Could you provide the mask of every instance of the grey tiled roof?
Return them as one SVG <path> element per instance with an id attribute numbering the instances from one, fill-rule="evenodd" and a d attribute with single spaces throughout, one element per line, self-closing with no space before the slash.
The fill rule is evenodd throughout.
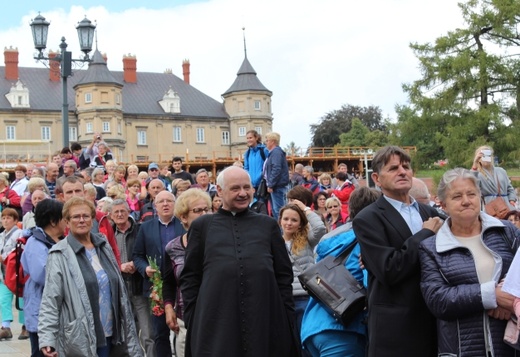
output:
<path id="1" fill-rule="evenodd" d="M 237 74 L 237 77 L 234 82 L 231 86 L 222 96 L 235 92 L 246 91 L 254 90 L 255 91 L 264 91 L 268 92 L 272 94 L 260 81 L 257 76 L 257 74 L 248 60 L 246 56 Z"/>
<path id="2" fill-rule="evenodd" d="M 68 78 L 68 96 L 69 110 L 75 110 L 75 93 L 73 88 L 76 84 L 89 82 L 106 83 L 117 83 L 123 86 L 123 114 L 192 117 L 224 119 L 229 118 L 222 103 L 212 98 L 186 83 L 182 79 L 171 73 L 161 73 L 137 72 L 137 83 L 124 83 L 123 71 L 109 71 L 101 56 L 102 64 L 92 63 L 89 69 L 73 70 L 73 76 Z M 49 69 L 42 66 L 38 68 L 26 67 L 19 67 L 19 79 L 29 89 L 30 97 L 30 110 L 37 111 L 61 111 L 62 103 L 62 86 L 61 81 L 50 81 L 49 76 Z M 165 114 L 158 102 L 171 87 L 180 97 L 181 114 Z M 15 81 L 5 79 L 5 67 L 0 65 L 0 111 L 12 111 L 11 106 L 5 96 L 10 90 Z M 99 61 L 99 57 L 94 57 L 93 60 Z"/>
<path id="3" fill-rule="evenodd" d="M 97 50 L 95 50 L 92 61 L 82 77 L 78 82 L 77 85 L 81 84 L 98 83 L 103 83 L 114 84 L 119 86 L 123 86 L 123 83 L 116 80 L 108 68 L 106 63 L 100 52 Z"/>

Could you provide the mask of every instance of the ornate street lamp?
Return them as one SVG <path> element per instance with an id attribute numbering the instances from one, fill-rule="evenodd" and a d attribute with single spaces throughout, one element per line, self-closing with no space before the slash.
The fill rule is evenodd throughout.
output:
<path id="1" fill-rule="evenodd" d="M 34 58 L 38 61 L 56 61 L 60 63 L 60 73 L 62 80 L 62 90 L 63 98 L 62 103 L 63 147 L 69 147 L 69 127 L 68 112 L 67 79 L 72 73 L 72 62 L 90 62 L 89 53 L 92 49 L 93 40 L 96 26 L 89 20 L 85 17 L 76 27 L 78 34 L 81 50 L 84 54 L 83 59 L 72 59 L 72 55 L 70 51 L 66 51 L 68 45 L 65 41 L 65 37 L 61 37 L 60 50 L 60 54 L 52 58 L 46 57 L 43 51 L 46 49 L 49 23 L 40 13 L 32 21 L 30 25 L 31 27 L 35 49 L 38 50 L 38 54 Z"/>

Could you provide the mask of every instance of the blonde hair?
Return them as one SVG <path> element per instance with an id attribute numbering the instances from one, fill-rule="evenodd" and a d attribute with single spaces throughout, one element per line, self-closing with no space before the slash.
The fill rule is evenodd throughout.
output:
<path id="1" fill-rule="evenodd" d="M 209 195 L 204 191 L 198 188 L 190 188 L 180 194 L 177 198 L 175 202 L 174 213 L 176 217 L 180 219 L 184 216 L 189 214 L 190 209 L 190 205 L 199 200 L 204 200 L 207 204 L 207 208 L 211 210 L 211 200 Z M 183 223 L 182 223 L 185 229 L 189 228 Z"/>

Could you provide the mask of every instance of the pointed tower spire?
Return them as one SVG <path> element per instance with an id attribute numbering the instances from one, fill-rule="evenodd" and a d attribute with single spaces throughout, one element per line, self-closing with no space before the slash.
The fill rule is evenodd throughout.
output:
<path id="1" fill-rule="evenodd" d="M 242 28 L 243 32 L 243 36 L 244 48 L 244 53 L 246 59 L 247 57 L 247 51 L 246 44 L 245 31 L 245 27 Z"/>

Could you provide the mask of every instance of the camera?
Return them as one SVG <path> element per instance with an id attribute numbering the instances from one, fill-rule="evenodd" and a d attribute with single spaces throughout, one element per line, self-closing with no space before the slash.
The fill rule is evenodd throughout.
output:
<path id="1" fill-rule="evenodd" d="M 491 162 L 492 151 L 487 149 L 481 151 L 483 155 L 481 160 L 484 162 Z"/>

